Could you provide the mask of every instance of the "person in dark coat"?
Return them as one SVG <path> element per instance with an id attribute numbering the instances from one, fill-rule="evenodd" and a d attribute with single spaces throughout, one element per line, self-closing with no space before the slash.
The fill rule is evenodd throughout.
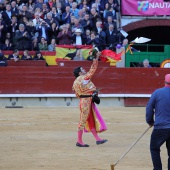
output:
<path id="1" fill-rule="evenodd" d="M 42 53 L 39 51 L 37 51 L 34 57 L 34 60 L 45 60 L 43 57 Z"/>
<path id="2" fill-rule="evenodd" d="M 110 29 L 106 30 L 106 46 L 109 47 L 112 45 L 115 45 L 117 42 L 117 31 L 114 30 L 114 26 L 115 25 L 111 24 L 110 23 L 109 28 Z"/>
<path id="3" fill-rule="evenodd" d="M 37 51 L 34 57 L 34 60 L 45 60 L 43 57 L 42 53 L 40 52 L 42 51 Z M 48 66 L 48 63 L 46 61 L 46 66 Z"/>
<path id="4" fill-rule="evenodd" d="M 37 30 L 38 34 L 38 41 L 40 42 L 42 37 L 44 37 L 46 40 L 48 44 L 50 43 L 49 34 L 51 32 L 51 28 L 49 24 L 43 20 L 40 24 Z M 44 33 L 44 36 L 43 35 Z"/>
<path id="5" fill-rule="evenodd" d="M 2 45 L 3 44 L 5 39 L 5 35 L 7 30 L 5 22 L 4 23 L 2 16 L 0 19 L 0 45 Z"/>
<path id="6" fill-rule="evenodd" d="M 91 18 L 90 20 L 90 15 L 87 13 L 86 13 L 83 20 L 80 22 L 83 28 L 84 28 L 84 32 L 87 30 L 91 30 L 93 28 L 93 24 Z"/>
<path id="7" fill-rule="evenodd" d="M 29 20 L 33 18 L 33 15 L 29 12 L 28 11 L 28 7 L 25 5 L 23 5 L 22 8 L 23 9 L 19 11 L 18 19 L 19 23 L 19 24 L 24 22 L 24 20 L 23 20 L 25 16 L 28 20 Z"/>
<path id="8" fill-rule="evenodd" d="M 2 49 L 3 50 L 13 50 L 13 47 L 11 41 L 10 43 L 10 39 L 6 38 L 5 40 L 5 44 L 3 44 Z"/>
<path id="9" fill-rule="evenodd" d="M 16 49 L 15 49 L 12 54 L 9 55 L 7 59 L 8 60 L 14 60 L 15 62 L 19 60 L 20 59 L 19 56 L 19 51 Z"/>
<path id="10" fill-rule="evenodd" d="M 21 60 L 32 60 L 32 56 L 29 54 L 28 50 L 24 50 L 23 54 L 21 58 Z"/>
<path id="11" fill-rule="evenodd" d="M 30 50 L 30 37 L 27 31 L 25 31 L 25 27 L 24 24 L 20 24 L 19 27 L 19 31 L 17 31 L 15 36 L 16 44 L 15 48 L 19 50 Z"/>
<path id="12" fill-rule="evenodd" d="M 0 66 L 7 66 L 7 60 L 6 62 L 5 57 L 0 48 Z"/>
<path id="13" fill-rule="evenodd" d="M 96 32 L 95 31 L 91 31 L 91 33 L 90 38 L 87 38 L 87 45 L 92 45 L 98 47 L 99 51 L 101 51 L 102 47 L 101 48 L 102 42 L 96 35 Z"/>
<path id="14" fill-rule="evenodd" d="M 2 17 L 6 25 L 8 25 L 9 22 L 10 24 L 11 18 L 13 14 L 11 10 L 11 5 L 9 4 L 6 5 L 6 10 L 2 12 Z"/>

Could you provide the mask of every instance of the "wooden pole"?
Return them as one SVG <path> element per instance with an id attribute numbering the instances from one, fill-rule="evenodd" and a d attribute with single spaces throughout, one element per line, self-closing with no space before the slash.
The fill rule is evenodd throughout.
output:
<path id="1" fill-rule="evenodd" d="M 132 145 L 124 154 L 120 157 L 114 165 L 112 163 L 111 168 L 111 170 L 114 170 L 114 167 L 118 164 L 120 160 L 124 158 L 124 157 L 135 145 L 142 137 L 151 127 L 150 125 L 142 134 Z"/>
<path id="2" fill-rule="evenodd" d="M 114 170 L 114 165 L 111 165 L 111 170 Z"/>

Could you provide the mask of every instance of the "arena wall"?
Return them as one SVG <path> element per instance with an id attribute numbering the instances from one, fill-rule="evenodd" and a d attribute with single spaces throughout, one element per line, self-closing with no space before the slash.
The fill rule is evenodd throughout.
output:
<path id="1" fill-rule="evenodd" d="M 33 64 L 34 61 L 19 61 L 23 63 L 22 64 L 15 66 L 16 62 L 6 67 L 0 67 L 1 76 L 0 87 L 0 94 L 1 106 L 46 106 L 64 106 L 62 105 L 77 106 L 79 101 L 75 98 L 74 92 L 72 90 L 72 84 L 74 80 L 73 74 L 73 70 L 75 67 L 82 66 L 87 70 L 90 68 L 91 62 L 89 61 L 61 61 L 55 66 L 46 66 L 44 61 L 38 61 Z M 169 73 L 169 69 L 163 68 L 119 68 L 113 67 L 108 63 L 99 62 L 99 66 L 92 80 L 98 88 L 101 88 L 100 96 L 101 98 L 101 105 L 107 106 L 107 105 L 130 106 L 145 106 L 151 93 L 157 88 L 164 86 L 164 78 L 165 74 Z"/>

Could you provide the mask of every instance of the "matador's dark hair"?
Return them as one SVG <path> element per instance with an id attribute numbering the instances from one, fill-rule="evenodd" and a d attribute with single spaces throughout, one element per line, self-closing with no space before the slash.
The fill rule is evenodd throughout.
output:
<path id="1" fill-rule="evenodd" d="M 76 78 L 79 76 L 79 72 L 81 72 L 81 67 L 78 67 L 74 69 L 73 73 Z"/>

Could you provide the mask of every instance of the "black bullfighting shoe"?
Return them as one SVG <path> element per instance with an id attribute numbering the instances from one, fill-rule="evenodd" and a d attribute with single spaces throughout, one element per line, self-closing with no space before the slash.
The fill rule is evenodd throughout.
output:
<path id="1" fill-rule="evenodd" d="M 103 144 L 109 140 L 104 139 L 100 141 L 96 141 L 97 146 L 98 145 Z"/>
<path id="2" fill-rule="evenodd" d="M 76 145 L 76 146 L 81 147 L 89 147 L 89 145 L 88 144 L 84 144 L 84 145 L 77 142 Z"/>

